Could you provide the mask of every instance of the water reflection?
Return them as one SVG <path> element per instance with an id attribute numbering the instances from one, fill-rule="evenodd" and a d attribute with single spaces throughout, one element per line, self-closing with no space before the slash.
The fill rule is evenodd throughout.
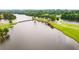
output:
<path id="1" fill-rule="evenodd" d="M 6 34 L 7 35 L 0 36 L 0 44 L 4 43 L 7 39 L 8 41 L 10 37 L 10 35 Z"/>

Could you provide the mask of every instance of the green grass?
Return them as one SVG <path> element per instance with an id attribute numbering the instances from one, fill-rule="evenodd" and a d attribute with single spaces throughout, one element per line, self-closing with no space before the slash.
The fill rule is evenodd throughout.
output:
<path id="1" fill-rule="evenodd" d="M 68 36 L 72 38 L 78 42 L 79 42 L 79 27 L 77 30 L 76 27 L 72 26 L 73 27 L 69 26 L 67 25 L 69 24 L 59 24 L 61 25 L 51 22 L 49 23 L 56 28 L 61 31 Z"/>
<path id="2" fill-rule="evenodd" d="M 43 20 L 43 18 L 39 19 L 36 19 L 36 20 L 41 22 L 45 22 L 49 24 L 51 24 L 49 25 L 59 30 L 65 34 L 66 35 L 72 38 L 76 41 L 79 42 L 79 25 L 66 23 L 62 22 L 61 24 L 58 24 L 52 21 L 49 21 L 46 19 Z"/>

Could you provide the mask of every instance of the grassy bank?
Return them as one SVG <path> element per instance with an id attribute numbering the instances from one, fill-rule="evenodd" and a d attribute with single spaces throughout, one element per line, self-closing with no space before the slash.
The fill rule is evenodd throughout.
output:
<path id="1" fill-rule="evenodd" d="M 36 20 L 42 22 L 48 23 L 50 26 L 54 27 L 62 32 L 66 35 L 72 38 L 76 41 L 79 42 L 79 25 L 66 23 L 62 22 L 61 24 L 56 24 L 58 23 L 51 21 L 46 20 L 48 19 L 38 18 L 34 20 Z"/>

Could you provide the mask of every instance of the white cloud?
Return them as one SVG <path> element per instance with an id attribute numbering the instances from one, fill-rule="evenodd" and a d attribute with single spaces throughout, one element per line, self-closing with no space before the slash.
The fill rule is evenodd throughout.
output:
<path id="1" fill-rule="evenodd" d="M 79 2 L 78 0 L 0 0 L 0 9 L 79 9 L 78 5 L 79 7 L 79 5 L 78 1 Z"/>

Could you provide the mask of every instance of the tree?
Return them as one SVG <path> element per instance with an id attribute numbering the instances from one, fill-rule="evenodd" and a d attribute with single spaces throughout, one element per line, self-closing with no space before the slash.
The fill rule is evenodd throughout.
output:
<path id="1" fill-rule="evenodd" d="M 49 15 L 49 17 L 52 21 L 56 20 L 56 16 L 54 15 Z"/>
<path id="2" fill-rule="evenodd" d="M 65 20 L 74 21 L 79 21 L 79 14 L 71 13 L 64 14 L 66 13 L 62 14 L 61 18 Z"/>
<path id="3" fill-rule="evenodd" d="M 0 13 L 0 20 L 4 18 L 2 13 L 1 15 Z"/>
<path id="4" fill-rule="evenodd" d="M 10 13 L 5 13 L 3 14 L 4 18 L 5 19 L 9 21 L 9 23 L 12 23 L 12 20 L 16 19 L 16 16 Z"/>
<path id="5" fill-rule="evenodd" d="M 56 19 L 57 20 L 59 20 L 58 16 Z"/>

